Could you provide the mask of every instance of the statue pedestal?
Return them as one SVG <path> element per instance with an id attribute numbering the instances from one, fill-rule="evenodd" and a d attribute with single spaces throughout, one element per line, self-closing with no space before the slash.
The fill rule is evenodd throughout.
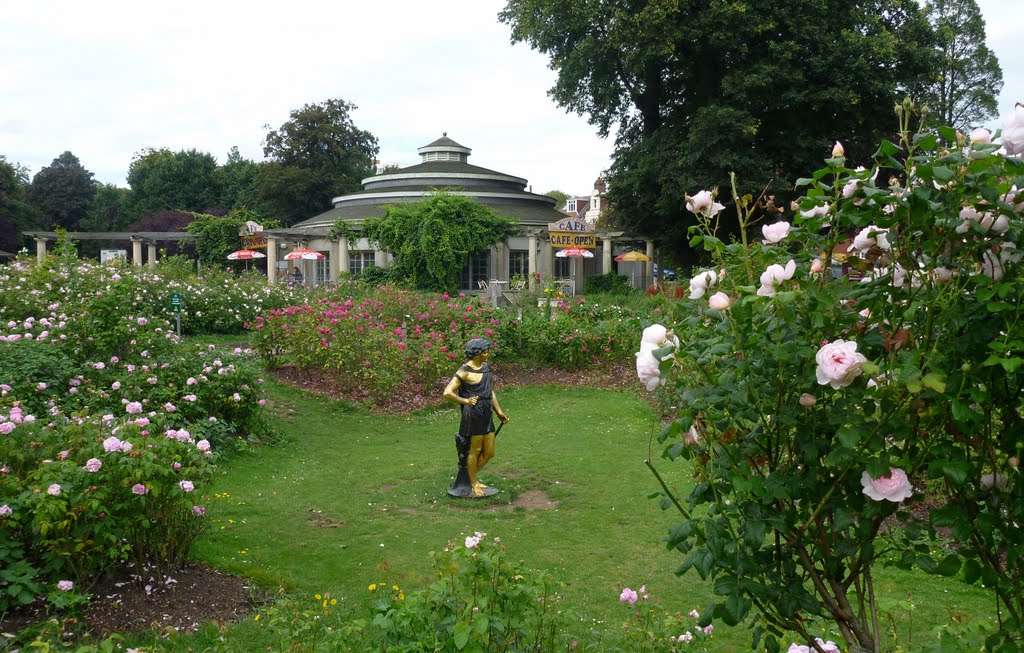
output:
<path id="1" fill-rule="evenodd" d="M 491 487 L 487 487 L 484 491 L 483 495 L 474 495 L 469 488 L 457 487 L 459 488 L 453 487 L 448 489 L 448 494 L 453 497 L 457 498 L 480 499 L 492 496 L 498 493 L 498 489 Z"/>

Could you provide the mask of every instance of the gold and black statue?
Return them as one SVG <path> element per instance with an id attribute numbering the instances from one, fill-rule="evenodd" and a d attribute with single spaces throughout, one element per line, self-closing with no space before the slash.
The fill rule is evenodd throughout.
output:
<path id="1" fill-rule="evenodd" d="M 491 344 L 487 339 L 471 339 L 466 346 L 467 362 L 459 368 L 445 389 L 443 396 L 447 399 L 461 405 L 461 422 L 456 438 L 459 466 L 458 473 L 449 490 L 450 495 L 458 497 L 479 497 L 490 496 L 498 491 L 479 482 L 478 473 L 494 455 L 496 435 L 492 413 L 496 413 L 503 425 L 510 420 L 501 409 L 494 391 L 489 363 Z"/>

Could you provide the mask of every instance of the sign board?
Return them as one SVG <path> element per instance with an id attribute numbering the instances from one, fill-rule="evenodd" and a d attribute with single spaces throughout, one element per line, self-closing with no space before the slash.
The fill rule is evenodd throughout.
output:
<path id="1" fill-rule="evenodd" d="M 549 232 L 550 245 L 555 248 L 577 248 L 592 249 L 596 248 L 596 239 L 594 233 L 564 232 Z"/>
<path id="2" fill-rule="evenodd" d="M 127 250 L 119 249 L 114 250 L 110 249 L 104 249 L 100 251 L 100 264 L 114 263 L 127 260 Z"/>
<path id="3" fill-rule="evenodd" d="M 266 236 L 259 234 L 245 234 L 240 236 L 243 249 L 263 249 L 267 248 L 267 241 Z"/>
<path id="4" fill-rule="evenodd" d="M 181 295 L 178 293 L 171 293 L 171 307 L 176 313 L 181 311 Z"/>
<path id="5" fill-rule="evenodd" d="M 594 225 L 584 220 L 576 218 L 567 217 L 563 219 L 548 224 L 548 231 L 553 233 L 558 232 L 583 233 L 594 233 L 595 229 Z"/>

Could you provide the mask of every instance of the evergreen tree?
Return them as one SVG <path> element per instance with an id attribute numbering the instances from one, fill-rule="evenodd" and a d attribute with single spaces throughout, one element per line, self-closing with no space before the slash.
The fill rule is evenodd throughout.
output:
<path id="1" fill-rule="evenodd" d="M 96 183 L 93 179 L 94 174 L 84 168 L 77 157 L 67 150 L 53 161 L 50 166 L 42 168 L 34 177 L 28 189 L 27 198 L 42 214 L 45 226 L 50 227 L 58 227 L 73 231 L 79 229 L 79 223 L 88 216 L 96 190 Z"/>
<path id="2" fill-rule="evenodd" d="M 925 7 L 938 39 L 939 61 L 934 80 L 924 91 L 921 98 L 927 103 L 935 121 L 965 131 L 998 114 L 997 99 L 1003 84 L 1001 67 L 996 56 L 985 44 L 985 23 L 975 0 L 934 0 Z"/>

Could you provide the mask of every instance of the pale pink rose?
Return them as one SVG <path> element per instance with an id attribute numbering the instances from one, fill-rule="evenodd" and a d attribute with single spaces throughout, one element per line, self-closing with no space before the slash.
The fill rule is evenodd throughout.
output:
<path id="1" fill-rule="evenodd" d="M 713 217 L 725 207 L 721 204 L 714 201 L 714 195 L 710 192 L 705 190 L 699 192 L 693 197 L 687 196 L 687 200 L 686 207 L 690 212 L 703 215 L 707 217 Z"/>
<path id="2" fill-rule="evenodd" d="M 1010 114 L 1004 118 L 1001 140 L 1001 143 L 1007 155 L 1013 156 L 1021 154 L 1024 154 L 1024 105 L 1018 103 Z"/>
<path id="3" fill-rule="evenodd" d="M 208 440 L 202 439 L 196 443 L 196 448 L 201 452 L 205 453 L 211 451 L 211 446 Z"/>
<path id="4" fill-rule="evenodd" d="M 808 210 L 803 210 L 799 211 L 800 215 L 805 218 L 809 218 L 822 217 L 828 214 L 830 210 L 830 204 L 826 203 Z"/>
<path id="5" fill-rule="evenodd" d="M 815 640 L 818 644 L 822 651 L 826 653 L 841 653 L 839 646 L 832 641 L 824 641 L 820 638 L 815 638 Z"/>
<path id="6" fill-rule="evenodd" d="M 869 250 L 873 246 L 877 245 L 882 250 L 890 250 L 891 246 L 888 240 L 888 230 L 879 227 L 875 225 L 870 225 L 859 232 L 855 237 L 851 248 L 863 252 Z"/>
<path id="7" fill-rule="evenodd" d="M 0 434 L 5 435 L 10 434 L 16 427 L 16 423 L 8 421 L 6 422 L 0 423 Z"/>
<path id="8" fill-rule="evenodd" d="M 179 482 L 179 486 L 184 492 L 188 493 L 194 491 L 194 484 L 190 481 L 184 480 Z"/>
<path id="9" fill-rule="evenodd" d="M 645 386 L 648 391 L 652 391 L 657 388 L 659 384 L 664 385 L 668 379 L 663 379 L 660 374 L 660 363 L 655 357 L 653 353 L 653 349 L 643 349 L 636 353 L 636 366 L 638 378 Z"/>
<path id="10" fill-rule="evenodd" d="M 943 284 L 948 282 L 951 278 L 953 273 L 951 269 L 944 267 L 939 267 L 931 270 L 931 276 L 936 283 Z"/>
<path id="11" fill-rule="evenodd" d="M 688 614 L 688 616 L 694 619 L 699 619 L 700 616 L 698 611 L 696 609 L 692 609 Z"/>
<path id="12" fill-rule="evenodd" d="M 680 344 L 678 338 L 672 332 L 662 325 L 658 324 L 654 324 L 644 329 L 642 333 L 640 348 L 642 350 L 646 349 L 653 350 L 667 346 L 678 348 Z"/>
<path id="13" fill-rule="evenodd" d="M 832 157 L 835 158 L 844 156 L 845 152 L 843 145 L 838 141 L 836 141 L 833 147 L 832 152 Z"/>
<path id="14" fill-rule="evenodd" d="M 703 630 L 704 633 L 709 635 L 713 633 L 714 629 L 714 628 L 713 624 L 708 624 Z"/>
<path id="15" fill-rule="evenodd" d="M 792 278 L 796 269 L 795 261 L 791 259 L 785 267 L 778 264 L 771 264 L 762 274 L 760 278 L 761 287 L 757 291 L 757 296 L 774 297 L 775 295 L 777 286 L 783 282 Z"/>
<path id="16" fill-rule="evenodd" d="M 148 488 L 143 484 L 139 483 L 132 486 L 131 490 L 133 494 L 140 495 L 144 495 L 148 493 Z"/>
<path id="17" fill-rule="evenodd" d="M 176 408 L 172 403 L 168 402 L 163 405 L 163 409 L 167 412 L 176 412 Z"/>
<path id="18" fill-rule="evenodd" d="M 74 586 L 73 581 L 69 580 L 62 580 L 57 583 L 57 588 L 61 591 L 71 591 Z"/>
<path id="19" fill-rule="evenodd" d="M 621 593 L 619 598 L 620 602 L 628 603 L 632 605 L 636 603 L 638 599 L 638 595 L 637 592 L 627 587 L 623 589 Z"/>
<path id="20" fill-rule="evenodd" d="M 799 404 L 803 407 L 811 407 L 815 405 L 817 401 L 816 397 L 808 393 L 803 393 L 799 398 Z"/>
<path id="21" fill-rule="evenodd" d="M 983 127 L 978 127 L 971 131 L 969 137 L 970 143 L 986 144 L 991 142 L 992 138 L 991 132 Z"/>
<path id="22" fill-rule="evenodd" d="M 90 458 L 86 463 L 84 467 L 88 472 L 93 473 L 99 471 L 102 466 L 102 461 L 95 458 Z"/>
<path id="23" fill-rule="evenodd" d="M 820 258 L 815 258 L 812 262 L 810 269 L 811 274 L 817 274 L 822 272 L 824 268 L 824 265 Z"/>
<path id="24" fill-rule="evenodd" d="M 473 536 L 468 536 L 465 540 L 465 547 L 468 549 L 474 548 L 480 543 L 480 538 Z"/>
<path id="25" fill-rule="evenodd" d="M 1008 479 L 1006 475 L 999 473 L 987 473 L 980 477 L 980 484 L 987 489 L 991 490 L 994 488 L 1001 490 L 1005 490 L 1008 484 Z"/>
<path id="26" fill-rule="evenodd" d="M 143 412 L 143 408 L 141 402 L 129 402 L 126 406 L 126 412 L 129 414 L 139 414 Z"/>
<path id="27" fill-rule="evenodd" d="M 731 304 L 730 298 L 723 292 L 719 292 L 709 297 L 709 306 L 712 310 L 721 311 L 727 310 Z"/>
<path id="28" fill-rule="evenodd" d="M 861 480 L 864 494 L 876 501 L 887 500 L 891 502 L 900 502 L 912 496 L 913 492 L 905 471 L 899 468 L 890 468 L 890 474 L 873 480 L 867 471 L 863 472 Z"/>
<path id="29" fill-rule="evenodd" d="M 816 354 L 816 377 L 819 385 L 829 385 L 835 390 L 849 385 L 862 373 L 861 364 L 867 362 L 866 357 L 856 351 L 857 347 L 856 342 L 839 339 L 833 342 L 824 344 Z"/>
<path id="30" fill-rule="evenodd" d="M 699 273 L 690 280 L 690 299 L 697 299 L 703 297 L 708 290 L 715 285 L 718 279 L 718 273 L 708 270 Z"/>
<path id="31" fill-rule="evenodd" d="M 122 443 L 116 436 L 111 436 L 104 440 L 103 443 L 104 450 L 108 452 L 114 452 L 119 451 Z"/>
<path id="32" fill-rule="evenodd" d="M 236 393 L 233 393 L 232 397 L 235 402 L 239 402 L 243 399 L 239 393 L 235 392 Z"/>
<path id="33" fill-rule="evenodd" d="M 147 318 L 141 317 L 137 319 L 137 324 L 140 326 L 145 326 L 148 322 Z"/>
<path id="34" fill-rule="evenodd" d="M 763 244 L 775 244 L 785 239 L 789 232 L 791 225 L 787 222 L 781 221 L 776 223 L 762 226 L 762 233 L 764 237 Z"/>
<path id="35" fill-rule="evenodd" d="M 811 647 L 807 645 L 802 645 L 794 643 L 789 646 L 786 653 L 817 653 L 812 651 Z"/>
<path id="36" fill-rule="evenodd" d="M 47 494 L 52 496 L 56 496 L 60 495 L 61 491 L 61 485 L 57 484 L 51 484 L 47 489 Z"/>
<path id="37" fill-rule="evenodd" d="M 124 453 L 128 453 L 132 451 L 133 447 L 132 443 L 128 441 L 122 441 L 119 446 L 119 450 Z"/>
<path id="38" fill-rule="evenodd" d="M 683 643 L 687 643 L 693 640 L 693 636 L 690 631 L 686 631 L 686 632 L 678 636 L 677 642 Z"/>
<path id="39" fill-rule="evenodd" d="M 193 508 L 193 512 L 196 516 L 200 517 L 204 516 L 206 511 L 205 507 L 201 506 L 194 506 Z"/>
<path id="40" fill-rule="evenodd" d="M 0 516 L 8 516 L 13 514 L 13 510 L 8 504 L 0 505 Z"/>

